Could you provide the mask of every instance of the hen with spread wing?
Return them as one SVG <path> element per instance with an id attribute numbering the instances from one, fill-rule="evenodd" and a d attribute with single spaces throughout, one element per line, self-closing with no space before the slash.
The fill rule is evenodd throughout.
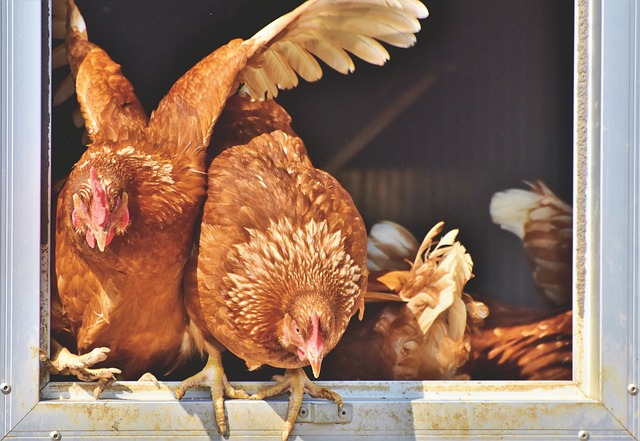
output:
<path id="1" fill-rule="evenodd" d="M 88 41 L 84 21 L 72 1 L 69 7 L 66 52 L 75 82 L 75 89 L 91 143 L 73 169 L 58 199 L 56 221 L 56 282 L 67 328 L 75 338 L 79 355 L 97 349 L 101 361 L 108 353 L 108 363 L 122 370 L 122 378 L 134 378 L 145 371 L 164 373 L 186 358 L 193 348 L 181 296 L 182 271 L 192 243 L 194 223 L 205 196 L 205 152 L 214 125 L 228 98 L 243 84 L 243 90 L 257 100 L 277 95 L 277 90 L 296 86 L 298 75 L 311 82 L 320 78 L 322 71 L 314 55 L 342 73 L 353 71 L 354 65 L 346 50 L 373 64 L 383 64 L 389 54 L 376 39 L 402 48 L 412 45 L 420 25 L 417 19 L 428 15 L 425 7 L 417 0 L 382 1 L 378 0 L 350 1 L 311 0 L 264 28 L 248 40 L 233 40 L 204 58 L 176 82 L 149 119 L 119 67 L 103 50 Z M 53 371 L 76 374 L 82 379 L 102 378 L 96 396 L 118 370 L 114 369 L 102 377 L 89 369 L 97 358 L 70 359 L 61 347 L 59 352 L 43 362 Z"/>

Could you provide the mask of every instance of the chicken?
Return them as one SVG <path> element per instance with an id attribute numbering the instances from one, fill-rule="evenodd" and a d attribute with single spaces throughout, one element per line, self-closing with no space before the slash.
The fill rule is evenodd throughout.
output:
<path id="1" fill-rule="evenodd" d="M 95 390 L 96 397 L 119 373 L 123 379 L 135 379 L 147 372 L 163 376 L 190 359 L 191 351 L 187 314 L 181 298 L 182 269 L 191 248 L 193 227 L 205 194 L 204 160 L 208 133 L 194 124 L 180 127 L 183 139 L 176 139 L 177 124 L 158 125 L 157 120 L 169 120 L 169 114 L 179 110 L 191 115 L 195 123 L 210 124 L 211 115 L 193 111 L 194 102 L 185 98 L 188 84 L 197 85 L 197 70 L 188 73 L 163 102 L 150 122 L 133 92 L 133 88 L 106 53 L 88 41 L 84 21 L 74 4 L 70 1 L 68 14 L 67 55 L 76 86 L 78 98 L 91 143 L 71 172 L 58 197 L 56 218 L 55 251 L 56 274 L 53 297 L 59 294 L 65 328 L 73 337 L 79 357 L 73 357 L 65 347 L 52 343 L 52 361 L 43 356 L 43 362 L 54 373 L 73 374 L 82 380 L 100 380 Z M 108 364 L 117 368 L 104 368 L 104 362 L 96 371 L 89 367 L 108 357 Z M 53 329 L 59 328 L 58 315 L 52 315 Z M 203 95 L 217 92 L 203 88 Z"/>
<path id="2" fill-rule="evenodd" d="M 95 396 L 121 371 L 121 378 L 131 379 L 146 371 L 163 374 L 186 362 L 193 349 L 181 292 L 183 269 L 192 245 L 194 224 L 205 197 L 205 153 L 214 125 L 228 98 L 242 85 L 244 92 L 257 99 L 269 98 L 297 84 L 297 75 L 311 82 L 320 78 L 322 71 L 313 54 L 340 72 L 347 73 L 355 68 L 347 51 L 374 64 L 384 64 L 389 54 L 377 40 L 401 47 L 411 46 L 420 27 L 418 18 L 426 17 L 427 9 L 417 0 L 382 1 L 378 0 L 349 1 L 311 0 L 264 28 L 248 40 L 234 39 L 203 59 L 176 82 L 149 119 L 120 68 L 103 50 L 88 41 L 85 23 L 75 5 L 70 1 L 66 49 L 84 122 L 91 142 L 71 173 L 58 198 L 55 241 L 56 279 L 65 325 L 74 338 L 79 357 L 73 358 L 58 345 L 50 360 L 43 354 L 43 364 L 55 372 L 71 373 L 84 380 L 100 379 Z M 99 367 L 115 366 L 107 371 L 92 372 L 94 362 L 106 359 Z M 81 357 L 91 351 L 99 352 L 96 357 Z"/>
<path id="3" fill-rule="evenodd" d="M 198 251 L 185 272 L 185 300 L 199 346 L 206 350 L 209 360 L 204 370 L 183 382 L 178 390 L 178 399 L 191 387 L 203 385 L 211 388 L 217 423 L 222 434 L 227 434 L 222 395 L 234 398 L 243 394 L 229 386 L 221 364 L 221 352 L 225 348 L 245 361 L 250 371 L 265 365 L 286 369 L 284 376 L 273 377 L 278 383 L 255 393 L 251 399 L 263 399 L 289 390 L 291 394 L 289 409 L 283 431 L 283 440 L 288 437 L 301 405 L 303 392 L 332 400 L 341 406 L 343 400 L 335 392 L 315 386 L 301 368 L 310 365 L 315 376 L 319 375 L 324 356 L 336 345 L 356 311 L 363 311 L 367 279 L 366 260 L 366 232 L 363 221 L 350 196 L 332 176 L 312 166 L 301 139 L 294 135 L 285 119 L 253 118 L 256 105 L 269 114 L 280 111 L 274 102 L 254 103 L 237 97 L 229 101 L 225 111 L 233 114 L 238 138 L 247 143 L 228 148 L 213 160 L 208 172 L 208 196 L 204 208 Z M 247 117 L 239 123 L 237 118 L 243 114 Z M 285 125 L 276 129 L 279 120 Z M 261 129 L 266 133 L 254 136 Z"/>
<path id="4" fill-rule="evenodd" d="M 572 298 L 572 207 L 561 200 L 540 180 L 530 184 L 531 190 L 511 189 L 496 193 L 491 200 L 490 211 L 493 221 L 520 238 L 527 253 L 533 270 L 534 282 L 543 298 L 553 307 L 570 306 Z"/>
<path id="5" fill-rule="evenodd" d="M 539 380 L 570 380 L 572 376 L 572 231 L 572 208 L 551 192 L 543 182 L 537 181 L 530 184 L 531 190 L 511 189 L 496 193 L 492 198 L 490 210 L 493 221 L 520 238 L 529 257 L 536 287 L 553 309 L 549 311 L 490 303 L 491 314 L 482 327 L 472 337 L 474 352 L 474 362 L 473 377 L 479 379 Z"/>
<path id="6" fill-rule="evenodd" d="M 352 380 L 434 380 L 467 378 L 458 371 L 467 363 L 471 353 L 469 328 L 488 314 L 485 306 L 463 293 L 464 286 L 471 277 L 472 261 L 464 247 L 455 240 L 457 230 L 450 231 L 436 243 L 434 238 L 441 232 L 443 224 L 439 223 L 430 230 L 417 252 L 412 266 L 405 270 L 372 273 L 370 278 L 377 282 L 371 283 L 367 295 L 367 314 L 362 322 L 352 321 L 344 337 L 327 359 L 327 379 Z M 368 264 L 385 270 L 389 255 L 401 256 L 413 236 L 397 224 L 388 223 L 372 228 L 373 239 L 369 239 L 371 253 Z M 381 259 L 378 249 L 396 249 Z M 369 302 L 385 302 L 370 306 Z"/>

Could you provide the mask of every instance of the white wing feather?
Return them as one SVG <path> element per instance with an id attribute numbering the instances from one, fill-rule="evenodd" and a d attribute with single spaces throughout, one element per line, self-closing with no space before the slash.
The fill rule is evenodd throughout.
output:
<path id="1" fill-rule="evenodd" d="M 492 197 L 490 205 L 490 212 L 493 222 L 499 225 L 504 229 L 516 235 L 522 240 L 524 237 L 524 227 L 527 221 L 529 212 L 544 196 L 522 189 L 509 189 L 497 193 Z"/>
<path id="2" fill-rule="evenodd" d="M 300 36 L 300 42 L 309 52 L 323 61 L 333 69 L 343 74 L 347 74 L 354 71 L 355 67 L 353 61 L 345 50 L 332 44 L 331 42 L 309 37 L 310 36 Z"/>
<path id="3" fill-rule="evenodd" d="M 403 48 L 412 46 L 416 41 L 415 33 L 421 29 L 418 19 L 429 16 L 426 7 L 418 0 L 309 0 L 291 12 L 274 21 L 244 43 L 249 46 L 249 60 L 246 68 L 239 73 L 238 78 L 253 99 L 262 99 L 276 97 L 279 89 L 288 89 L 297 86 L 296 74 L 308 81 L 315 81 L 321 78 L 322 70 L 315 57 L 319 59 L 338 72 L 347 73 L 354 71 L 354 65 L 349 53 L 371 64 L 382 65 L 389 59 L 389 54 L 380 42 Z"/>
<path id="4" fill-rule="evenodd" d="M 367 268 L 371 271 L 394 270 L 405 270 L 409 268 L 408 260 L 416 254 L 418 249 L 419 244 L 415 238 L 410 232 L 400 225 L 396 223 L 388 221 L 384 221 L 376 224 L 372 227 L 368 236 L 367 257 Z"/>

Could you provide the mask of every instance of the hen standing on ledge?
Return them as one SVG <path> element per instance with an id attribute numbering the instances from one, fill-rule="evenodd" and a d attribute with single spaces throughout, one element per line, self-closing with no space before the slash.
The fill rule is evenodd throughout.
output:
<path id="1" fill-rule="evenodd" d="M 259 392 L 250 398 L 261 399 L 291 390 L 290 406 L 282 438 L 287 438 L 300 408 L 303 393 L 332 400 L 342 406 L 341 397 L 332 391 L 314 386 L 301 368 L 310 364 L 315 376 L 319 375 L 323 358 L 336 345 L 356 311 L 363 312 L 367 278 L 366 261 L 366 230 L 362 219 L 349 195 L 332 176 L 313 167 L 301 140 L 293 134 L 285 118 L 278 130 L 264 122 L 266 117 L 255 118 L 255 107 L 264 114 L 285 113 L 275 102 L 253 103 L 235 96 L 226 109 L 245 119 L 238 134 L 257 131 L 251 127 L 264 127 L 265 133 L 252 139 L 246 144 L 229 148 L 216 157 L 209 168 L 209 189 L 202 222 L 198 255 L 187 268 L 185 275 L 185 295 L 188 312 L 195 326 L 196 339 L 209 355 L 209 362 L 202 372 L 184 381 L 178 391 L 179 398 L 189 388 L 198 385 L 211 387 L 218 425 L 222 433 L 227 433 L 223 405 L 223 392 L 232 398 L 240 393 L 229 386 L 221 364 L 221 344 L 246 362 L 252 371 L 264 364 L 287 369 L 284 377 L 275 377 L 278 383 Z"/>

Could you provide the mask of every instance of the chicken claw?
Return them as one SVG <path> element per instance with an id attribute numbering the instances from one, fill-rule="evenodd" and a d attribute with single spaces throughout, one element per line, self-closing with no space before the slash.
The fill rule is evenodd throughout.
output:
<path id="1" fill-rule="evenodd" d="M 282 434 L 283 441 L 287 440 L 300 410 L 304 392 L 308 393 L 311 397 L 318 398 L 323 398 L 335 402 L 338 406 L 338 412 L 342 411 L 343 404 L 342 397 L 338 394 L 328 389 L 316 386 L 307 376 L 303 369 L 300 368 L 296 369 L 286 369 L 284 376 L 274 376 L 273 380 L 277 382 L 276 384 L 265 388 L 252 395 L 249 399 L 258 400 L 282 394 L 288 390 L 291 394 L 289 407 L 285 423 Z"/>
<path id="2" fill-rule="evenodd" d="M 148 372 L 144 374 L 137 380 L 140 382 L 153 382 L 156 387 L 160 387 L 160 383 L 156 377 L 156 376 L 149 372 Z"/>
<path id="3" fill-rule="evenodd" d="M 227 437 L 228 428 L 224 410 L 224 397 L 235 399 L 249 399 L 250 397 L 247 393 L 240 389 L 236 389 L 231 386 L 224 372 L 221 359 L 221 353 L 216 350 L 210 350 L 207 363 L 203 370 L 193 376 L 182 381 L 176 391 L 176 396 L 179 400 L 183 397 L 187 390 L 197 386 L 204 386 L 210 388 L 212 397 L 218 430 L 223 437 Z"/>
<path id="4" fill-rule="evenodd" d="M 51 374 L 58 375 L 72 375 L 77 377 L 80 381 L 89 382 L 98 380 L 98 384 L 94 390 L 94 398 L 98 399 L 103 390 L 116 380 L 116 375 L 121 373 L 121 370 L 116 368 L 92 368 L 90 367 L 105 360 L 110 350 L 105 347 L 96 348 L 87 354 L 79 355 L 72 354 L 69 350 L 52 339 L 52 346 L 53 354 L 50 359 L 43 350 L 40 350 L 40 359 L 44 366 Z"/>

